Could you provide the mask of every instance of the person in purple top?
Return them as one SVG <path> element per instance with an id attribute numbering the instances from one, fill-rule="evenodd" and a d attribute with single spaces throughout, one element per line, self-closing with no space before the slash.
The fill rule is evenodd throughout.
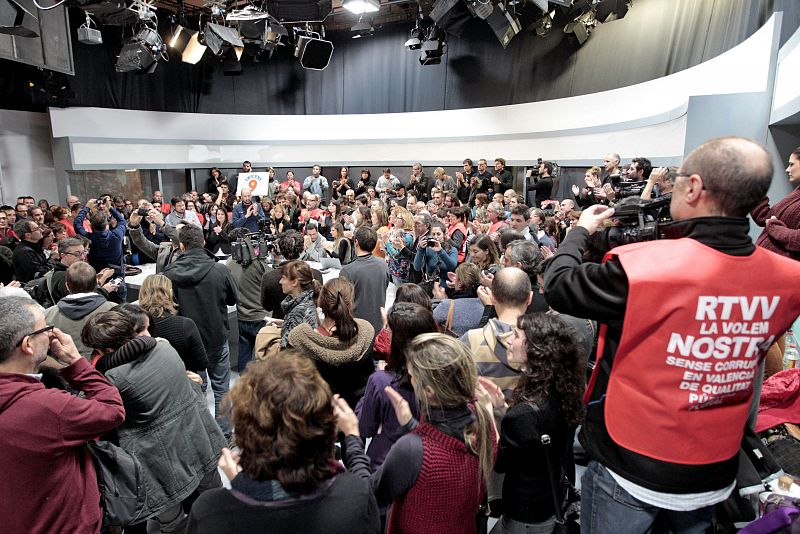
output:
<path id="1" fill-rule="evenodd" d="M 430 310 L 416 303 L 400 302 L 394 305 L 387 315 L 388 325 L 392 332 L 391 351 L 385 370 L 376 371 L 369 377 L 364 394 L 355 409 L 359 422 L 360 436 L 372 438 L 367 451 L 373 471 L 382 464 L 392 445 L 401 437 L 400 426 L 391 403 L 384 391 L 385 387 L 390 386 L 401 394 L 411 407 L 414 417 L 418 417 L 416 401 L 406 367 L 405 348 L 417 335 L 432 332 L 438 332 L 438 328 Z"/>

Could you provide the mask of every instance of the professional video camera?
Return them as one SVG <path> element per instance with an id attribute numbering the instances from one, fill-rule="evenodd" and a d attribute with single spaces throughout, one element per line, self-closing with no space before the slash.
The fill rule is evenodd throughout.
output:
<path id="1" fill-rule="evenodd" d="M 671 194 L 660 198 L 652 200 L 644 200 L 632 197 L 616 204 L 614 210 L 613 220 L 617 221 L 617 225 L 606 228 L 602 234 L 602 241 L 608 249 L 628 244 L 672 237 L 667 233 L 671 219 L 667 208 L 666 214 L 664 208 L 670 206 Z"/>
<path id="2" fill-rule="evenodd" d="M 543 158 L 539 157 L 537 161 L 536 165 L 530 168 L 526 169 L 526 175 L 531 178 L 534 178 L 539 176 L 539 169 L 541 165 L 543 162 Z"/>
<path id="3" fill-rule="evenodd" d="M 252 232 L 238 239 L 231 244 L 231 256 L 234 261 L 246 267 L 255 260 L 261 260 L 269 264 L 274 263 L 275 258 L 279 253 L 276 241 L 279 237 L 271 233 L 266 221 L 260 219 L 259 224 L 259 232 Z"/>
<path id="4" fill-rule="evenodd" d="M 613 175 L 609 175 L 616 199 L 621 199 L 631 197 L 640 197 L 648 181 L 628 182 L 622 181 L 622 177 L 619 173 Z"/>

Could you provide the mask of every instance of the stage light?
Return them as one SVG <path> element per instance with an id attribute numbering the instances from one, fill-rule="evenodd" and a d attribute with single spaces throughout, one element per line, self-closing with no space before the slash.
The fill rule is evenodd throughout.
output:
<path id="1" fill-rule="evenodd" d="M 190 30 L 180 25 L 176 25 L 173 34 L 168 43 L 168 46 L 177 52 L 182 54 L 187 47 L 193 35 L 198 32 Z"/>
<path id="2" fill-rule="evenodd" d="M 158 61 L 164 51 L 162 39 L 155 28 L 144 24 L 131 39 L 123 45 L 117 60 L 115 68 L 117 72 L 145 71 L 151 73 L 154 71 Z"/>
<path id="3" fill-rule="evenodd" d="M 354 14 L 364 14 L 378 11 L 380 6 L 379 0 L 345 0 L 343 3 L 343 7 Z"/>
<path id="4" fill-rule="evenodd" d="M 351 37 L 354 39 L 372 35 L 374 31 L 374 28 L 370 22 L 364 21 L 360 18 L 356 24 L 351 27 L 351 31 L 356 33 Z"/>
<path id="5" fill-rule="evenodd" d="M 237 59 L 240 59 L 244 49 L 244 45 L 236 29 L 226 26 L 209 22 L 205 26 L 204 34 L 205 40 L 205 44 L 215 56 L 222 56 L 228 48 L 232 48 L 235 52 Z"/>
<path id="6" fill-rule="evenodd" d="M 440 64 L 442 57 L 447 51 L 446 37 L 445 32 L 435 25 L 427 29 L 426 38 L 422 45 L 419 61 L 421 65 L 431 65 Z"/>
<path id="7" fill-rule="evenodd" d="M 182 62 L 190 64 L 197 64 L 202 58 L 207 48 L 208 47 L 199 42 L 200 35 L 199 32 L 193 32 L 181 56 Z"/>
<path id="8" fill-rule="evenodd" d="M 574 21 L 567 24 L 563 30 L 565 34 L 574 34 L 577 39 L 579 46 L 583 45 L 588 38 L 591 32 L 597 24 L 593 11 L 590 10 L 577 17 Z"/>
<path id="9" fill-rule="evenodd" d="M 422 47 L 422 43 L 424 39 L 424 33 L 418 22 L 416 27 L 411 30 L 410 34 L 410 38 L 406 41 L 404 46 L 410 51 L 413 50 L 417 50 Z"/>
<path id="10" fill-rule="evenodd" d="M 597 20 L 602 23 L 609 22 L 623 18 L 627 13 L 631 3 L 627 0 L 600 0 L 595 6 L 595 15 Z"/>
<path id="11" fill-rule="evenodd" d="M 300 61 L 301 66 L 306 69 L 317 70 L 324 70 L 329 64 L 334 48 L 332 42 L 319 38 L 319 34 L 312 32 L 310 34 L 297 36 L 297 43 L 295 49 L 294 54 Z"/>
<path id="12" fill-rule="evenodd" d="M 505 49 L 512 38 L 521 31 L 521 26 L 517 17 L 508 12 L 504 3 L 499 3 L 494 11 L 486 20 L 490 26 L 503 47 Z"/>

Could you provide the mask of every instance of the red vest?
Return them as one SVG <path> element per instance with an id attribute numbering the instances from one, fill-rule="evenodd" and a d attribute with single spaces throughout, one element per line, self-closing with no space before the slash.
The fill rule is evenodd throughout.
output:
<path id="1" fill-rule="evenodd" d="M 476 514 L 485 492 L 478 457 L 468 452 L 463 442 L 438 430 L 429 423 L 421 422 L 415 431 L 422 438 L 423 454 L 422 466 L 416 481 L 406 495 L 394 502 L 387 523 L 387 534 L 407 533 L 412 534 L 474 534 L 476 530 Z"/>
<path id="2" fill-rule="evenodd" d="M 448 227 L 447 232 L 447 236 L 449 240 L 452 236 L 456 230 L 460 230 L 464 237 L 460 248 L 458 252 L 458 256 L 457 260 L 459 264 L 463 262 L 466 256 L 467 240 L 467 229 L 463 223 L 460 222 L 456 224 Z"/>
<path id="3" fill-rule="evenodd" d="M 752 385 L 762 357 L 776 338 L 790 326 L 800 307 L 800 264 L 758 247 L 750 256 L 732 256 L 703 245 L 695 240 L 685 238 L 617 247 L 606 255 L 605 261 L 612 257 L 618 258 L 629 280 L 629 293 L 623 328 L 607 386 L 604 410 L 608 435 L 621 447 L 656 460 L 689 465 L 702 465 L 728 460 L 737 454 L 752 398 Z M 599 363 L 604 350 L 606 327 L 602 326 L 597 350 Z M 587 389 L 587 402 L 595 382 L 598 365 Z"/>

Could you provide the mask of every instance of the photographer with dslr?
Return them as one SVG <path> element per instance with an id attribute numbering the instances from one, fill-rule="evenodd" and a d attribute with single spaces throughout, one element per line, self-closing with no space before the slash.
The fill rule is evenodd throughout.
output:
<path id="1" fill-rule="evenodd" d="M 800 301 L 795 282 L 800 276 L 800 265 L 753 245 L 746 216 L 769 189 L 773 171 L 770 155 L 762 146 L 743 137 L 714 138 L 688 154 L 678 172 L 670 206 L 674 221 L 669 235 L 683 238 L 618 247 L 606 255 L 604 264 L 580 264 L 592 236 L 615 211 L 599 205 L 584 210 L 574 231 L 569 233 L 545 271 L 545 297 L 553 309 L 601 322 L 597 363 L 586 393 L 587 411 L 579 439 L 592 459 L 582 481 L 582 532 L 617 532 L 623 524 L 627 532 L 649 532 L 655 524 L 667 531 L 702 532 L 711 525 L 715 505 L 725 500 L 734 489 L 741 443 L 759 374 L 759 364 L 770 345 L 794 320 Z"/>

